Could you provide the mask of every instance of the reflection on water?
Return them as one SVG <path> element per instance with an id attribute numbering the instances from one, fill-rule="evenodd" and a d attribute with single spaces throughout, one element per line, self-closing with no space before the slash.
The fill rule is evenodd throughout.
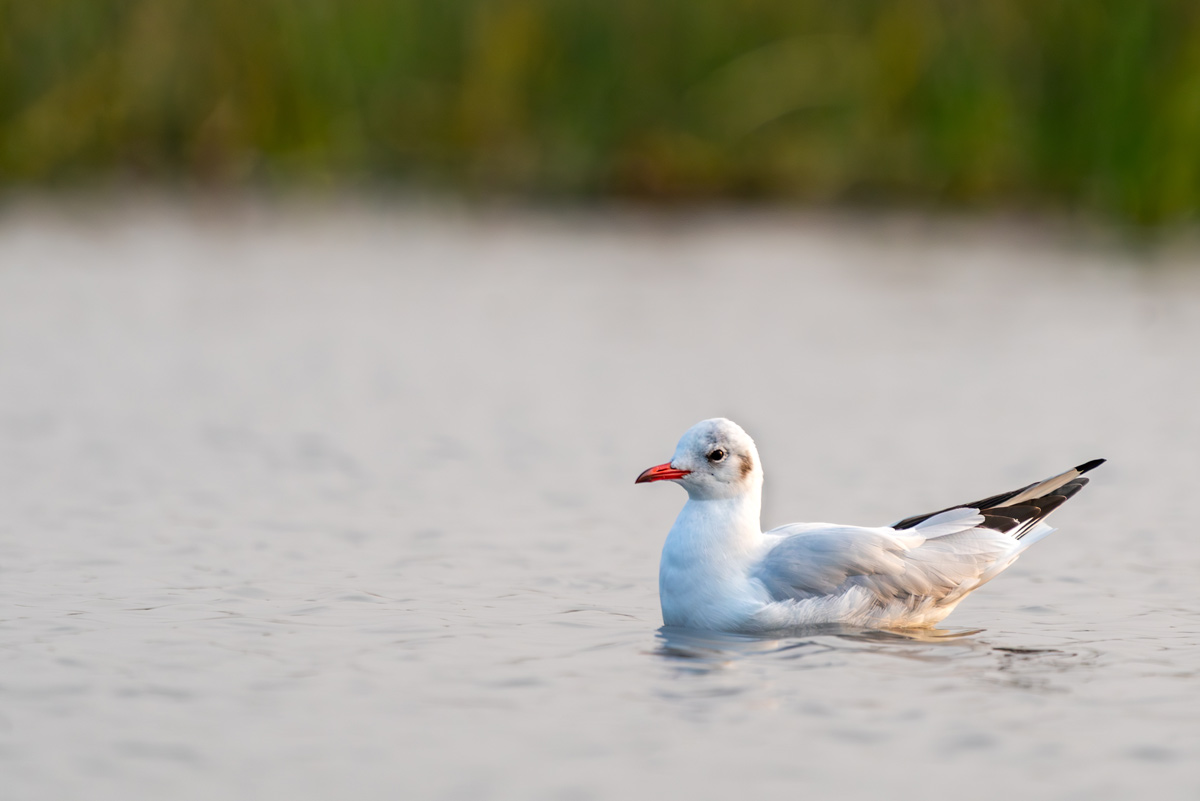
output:
<path id="1" fill-rule="evenodd" d="M 842 626 L 834 624 L 825 624 L 791 631 L 757 635 L 698 630 L 665 626 L 660 628 L 657 635 L 658 647 L 656 653 L 664 657 L 722 663 L 754 655 L 771 654 L 808 648 L 837 649 L 839 640 L 860 644 L 899 645 L 910 646 L 914 644 L 942 644 L 978 634 L 983 630 L 927 629 L 885 630 Z"/>
<path id="2" fill-rule="evenodd" d="M 1090 650 L 995 645 L 986 641 L 983 629 L 962 629 L 944 628 L 885 630 L 825 624 L 782 633 L 755 635 L 698 630 L 664 626 L 658 629 L 654 654 L 667 660 L 680 672 L 700 675 L 733 667 L 741 660 L 752 658 L 791 662 L 812 657 L 826 658 L 833 654 L 872 655 L 961 666 L 964 671 L 981 677 L 991 671 L 1004 674 L 1003 681 L 1035 689 L 1038 684 L 1018 674 L 1071 669 L 1087 666 L 1093 661 Z"/>
<path id="3" fill-rule="evenodd" d="M 1013 646 L 991 642 L 981 629 L 876 630 L 827 625 L 775 636 L 756 636 L 664 627 L 658 630 L 653 654 L 669 668 L 671 680 L 656 691 L 662 699 L 688 705 L 691 714 L 704 715 L 715 698 L 741 698 L 749 707 L 778 709 L 796 705 L 795 686 L 784 680 L 789 674 L 816 682 L 828 693 L 830 677 L 840 675 L 855 688 L 854 679 L 879 684 L 882 677 L 891 678 L 905 673 L 897 664 L 912 664 L 923 681 L 937 680 L 974 687 L 978 693 L 989 687 L 1047 695 L 1066 694 L 1074 684 L 1093 679 L 1099 652 L 1086 646 L 1054 647 Z M 922 714 L 954 714 L 953 707 L 925 701 Z M 845 713 L 827 705 L 821 715 L 839 718 Z M 864 699 L 851 693 L 841 703 L 860 704 Z M 863 734 L 868 740 L 881 734 L 878 723 L 871 723 L 871 735 Z M 797 709 L 810 712 L 814 709 L 810 700 Z"/>

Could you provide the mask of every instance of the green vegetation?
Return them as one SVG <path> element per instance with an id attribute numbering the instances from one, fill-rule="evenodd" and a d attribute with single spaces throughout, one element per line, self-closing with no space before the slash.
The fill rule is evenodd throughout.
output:
<path id="1" fill-rule="evenodd" d="M 1200 208 L 1200 4 L 1193 0 L 895 0 L 887 2 L 808 0 L 68 0 L 0 0 L 0 185 L 59 185 L 123 174 L 153 180 L 235 183 L 375 181 L 543 197 L 756 198 L 824 202 L 912 201 L 971 206 L 1029 205 L 1087 210 L 1143 224 L 1195 219 Z"/>

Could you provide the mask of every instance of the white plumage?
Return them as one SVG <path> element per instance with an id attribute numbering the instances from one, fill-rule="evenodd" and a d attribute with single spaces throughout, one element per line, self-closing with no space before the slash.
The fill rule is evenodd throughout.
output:
<path id="1" fill-rule="evenodd" d="M 689 497 L 667 537 L 660 566 L 660 597 L 665 625 L 742 632 L 761 632 L 830 623 L 881 628 L 930 627 L 945 618 L 964 597 L 1011 565 L 1025 549 L 1052 531 L 1043 519 L 1088 482 L 1081 474 L 1103 462 L 1096 459 L 1039 483 L 971 503 L 905 519 L 885 527 L 862 527 L 817 523 L 790 524 L 763 533 L 760 526 L 762 471 L 755 443 L 738 425 L 721 417 L 697 423 L 682 436 L 671 462 L 644 470 L 636 482 L 671 480 L 686 488 Z"/>

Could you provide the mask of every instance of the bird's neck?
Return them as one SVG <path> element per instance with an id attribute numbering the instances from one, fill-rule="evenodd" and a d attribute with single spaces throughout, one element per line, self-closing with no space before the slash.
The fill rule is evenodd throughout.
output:
<path id="1" fill-rule="evenodd" d="M 763 537 L 760 523 L 761 501 L 761 488 L 756 486 L 749 491 L 733 497 L 712 499 L 689 498 L 676 520 L 668 537 L 667 547 L 679 554 L 689 553 L 701 558 L 723 557 L 728 558 L 755 553 Z"/>

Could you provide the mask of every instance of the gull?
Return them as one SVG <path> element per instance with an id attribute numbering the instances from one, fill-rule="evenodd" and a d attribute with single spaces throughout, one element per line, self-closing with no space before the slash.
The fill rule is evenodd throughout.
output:
<path id="1" fill-rule="evenodd" d="M 965 597 L 1011 565 L 1024 550 L 1053 531 L 1045 517 L 1089 482 L 1081 475 L 1106 461 L 1094 459 L 1043 481 L 977 501 L 909 517 L 888 526 L 866 527 L 821 523 L 794 523 L 763 532 L 760 523 L 763 473 L 755 443 L 738 424 L 722 417 L 698 422 L 683 435 L 670 462 L 645 469 L 634 483 L 673 481 L 687 490 L 688 499 L 667 536 L 661 557 L 659 583 L 663 619 L 666 626 L 748 633 L 758 633 L 832 623 L 869 628 L 922 628 L 934 626 L 952 612 Z"/>

